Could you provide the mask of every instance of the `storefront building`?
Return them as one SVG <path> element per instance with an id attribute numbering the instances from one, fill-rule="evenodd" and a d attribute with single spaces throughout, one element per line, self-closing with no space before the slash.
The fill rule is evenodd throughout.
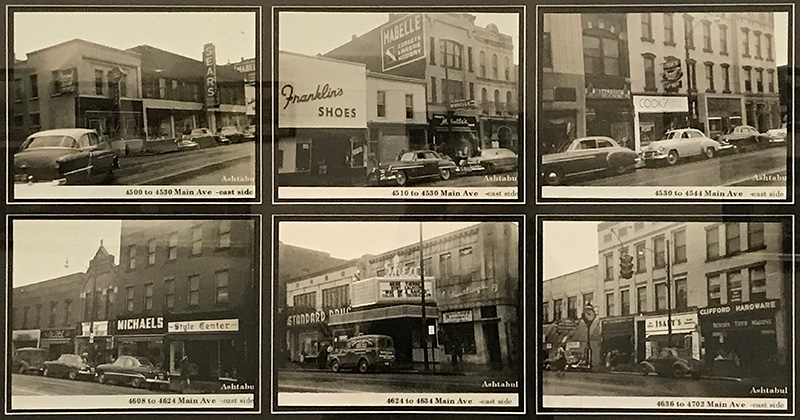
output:
<path id="1" fill-rule="evenodd" d="M 111 356 L 115 354 L 113 347 L 113 342 L 109 327 L 109 321 L 103 320 L 104 321 L 81 322 L 75 332 L 74 345 L 74 354 L 85 355 L 88 360 L 96 360 L 99 364 L 110 360 Z"/>
<path id="2" fill-rule="evenodd" d="M 167 316 L 167 333 L 165 337 L 166 357 L 165 369 L 172 375 L 179 375 L 181 370 L 180 361 L 185 354 L 194 367 L 193 373 L 195 377 L 207 380 L 234 381 L 242 377 L 246 370 L 254 367 L 246 363 L 259 356 L 256 354 L 247 354 L 253 347 L 256 337 L 247 337 L 240 334 L 240 321 L 232 311 L 222 312 L 218 311 L 206 314 L 192 314 L 188 316 L 176 314 Z M 244 353 L 244 358 L 238 357 Z"/>
<path id="3" fill-rule="evenodd" d="M 256 95 L 256 87 L 258 82 L 257 75 L 257 64 L 255 58 L 243 59 L 239 62 L 228 65 L 244 76 L 245 84 L 246 113 L 249 125 L 255 125 L 258 123 L 256 113 L 257 96 Z"/>
<path id="4" fill-rule="evenodd" d="M 367 176 L 368 144 L 367 139 L 367 90 L 365 66 L 321 57 L 313 57 L 287 52 L 279 52 L 278 120 L 275 156 L 279 185 L 337 185 L 346 186 L 364 183 Z"/>
<path id="5" fill-rule="evenodd" d="M 75 330 L 74 328 L 48 328 L 46 329 L 42 329 L 40 334 L 40 347 L 49 350 L 49 355 L 51 359 L 56 359 L 62 354 L 69 354 L 73 353 Z"/>
<path id="6" fill-rule="evenodd" d="M 633 316 L 618 317 L 602 319 L 601 324 L 601 329 L 602 343 L 598 349 L 593 362 L 596 366 L 600 366 L 598 362 L 604 364 L 608 361 L 609 367 L 613 367 L 619 364 L 625 364 L 632 363 L 635 359 L 635 350 L 636 336 Z"/>
<path id="7" fill-rule="evenodd" d="M 41 337 L 41 330 L 37 329 L 29 329 L 27 330 L 18 330 L 12 331 L 12 352 L 22 348 L 39 348 Z"/>
<path id="8" fill-rule="evenodd" d="M 657 354 L 665 347 L 677 348 L 680 354 L 701 360 L 701 344 L 697 312 L 693 311 L 676 312 L 669 316 L 661 315 L 636 317 L 637 333 L 642 334 L 638 331 L 643 327 L 644 340 L 636 340 L 636 360 L 640 361 Z M 671 336 L 667 320 L 671 318 L 672 323 Z"/>
<path id="9" fill-rule="evenodd" d="M 652 142 L 662 139 L 664 134 L 671 129 L 688 126 L 688 99 L 683 96 L 665 95 L 661 96 L 651 95 L 635 95 L 632 97 L 634 110 L 634 139 L 633 150 L 640 151 Z"/>
<path id="10" fill-rule="evenodd" d="M 588 306 L 594 304 L 597 272 L 597 266 L 592 266 L 577 271 L 546 279 L 542 283 L 542 317 L 544 334 L 544 346 L 548 353 L 548 357 L 555 355 L 558 347 L 566 347 L 569 342 L 570 351 L 582 359 L 588 347 L 593 348 L 593 364 L 597 365 L 600 361 L 599 351 L 601 342 L 601 322 L 592 322 L 588 329 L 586 324 L 582 319 L 584 309 Z"/>
<path id="11" fill-rule="evenodd" d="M 114 341 L 113 357 L 128 356 L 147 357 L 156 367 L 166 368 L 168 359 L 165 351 L 165 335 L 167 331 L 167 325 L 163 316 L 152 316 L 148 317 L 124 317 L 118 318 L 111 322 L 111 331 Z"/>

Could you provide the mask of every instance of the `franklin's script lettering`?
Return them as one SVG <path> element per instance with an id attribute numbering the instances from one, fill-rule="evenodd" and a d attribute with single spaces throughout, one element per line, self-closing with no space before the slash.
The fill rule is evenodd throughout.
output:
<path id="1" fill-rule="evenodd" d="M 280 92 L 284 96 L 285 102 L 283 109 L 286 109 L 290 104 L 320 100 L 341 96 L 343 95 L 343 90 L 341 87 L 335 88 L 331 88 L 329 84 L 317 85 L 316 91 L 313 93 L 308 93 L 300 95 L 295 95 L 293 85 L 289 84 L 284 85 Z"/>

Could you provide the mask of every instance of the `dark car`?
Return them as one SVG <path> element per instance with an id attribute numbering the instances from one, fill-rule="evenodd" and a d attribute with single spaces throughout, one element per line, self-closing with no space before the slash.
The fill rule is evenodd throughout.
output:
<path id="1" fill-rule="evenodd" d="M 95 371 L 86 361 L 82 356 L 75 354 L 63 354 L 56 360 L 44 362 L 43 376 L 52 377 L 62 377 L 74 380 L 80 377 L 91 378 L 95 377 Z"/>
<path id="2" fill-rule="evenodd" d="M 40 131 L 28 137 L 14 157 L 14 178 L 16 182 L 36 183 L 41 182 L 52 182 L 56 184 L 74 184 L 87 183 L 99 176 L 111 176 L 114 170 L 120 167 L 117 153 L 108 140 L 99 136 L 95 130 L 74 128 Z"/>
<path id="3" fill-rule="evenodd" d="M 169 385 L 168 373 L 157 367 L 146 357 L 124 356 L 120 356 L 112 363 L 97 365 L 96 371 L 98 382 L 103 383 L 113 382 L 120 383 L 128 383 L 132 386 L 138 388 L 145 384 L 149 384 L 154 387 L 160 386 L 165 387 Z"/>
<path id="4" fill-rule="evenodd" d="M 679 350 L 675 348 L 667 347 L 660 350 L 659 354 L 654 354 L 640 363 L 640 370 L 643 375 L 649 375 L 654 372 L 660 376 L 670 376 L 676 378 L 682 378 L 688 376 L 695 378 L 699 378 L 704 370 L 702 362 L 689 356 L 685 356 L 681 355 Z"/>
<path id="5" fill-rule="evenodd" d="M 559 185 L 564 183 L 565 179 L 576 176 L 600 173 L 623 174 L 636 169 L 638 154 L 634 151 L 621 146 L 614 140 L 608 137 L 598 136 L 577 138 L 570 143 L 564 145 L 558 152 L 542 155 L 541 175 L 544 183 L 550 185 Z"/>
<path id="6" fill-rule="evenodd" d="M 12 362 L 12 366 L 13 372 L 22 373 L 20 374 L 33 373 L 40 374 L 44 369 L 45 363 L 48 359 L 49 353 L 48 349 L 34 348 L 20 348 L 13 353 Z"/>
<path id="7" fill-rule="evenodd" d="M 245 140 L 245 134 L 238 129 L 237 127 L 233 126 L 226 126 L 219 129 L 217 135 L 219 138 L 227 140 L 230 143 L 239 143 Z"/>
<path id="8" fill-rule="evenodd" d="M 395 360 L 395 351 L 392 337 L 384 335 L 372 334 L 374 335 L 361 335 L 348 339 L 344 346 L 333 351 L 330 356 L 331 369 L 335 372 L 339 372 L 342 369 L 355 369 L 361 373 L 365 373 L 371 370 L 380 369 L 388 369 L 394 366 Z"/>
<path id="9" fill-rule="evenodd" d="M 393 181 L 398 185 L 403 186 L 410 180 L 424 178 L 437 177 L 447 181 L 456 170 L 456 165 L 453 160 L 434 151 L 428 150 L 420 150 L 402 153 L 397 160 L 391 163 L 380 165 L 376 173 L 378 182 Z"/>
<path id="10" fill-rule="evenodd" d="M 738 153 L 749 148 L 758 148 L 770 146 L 769 135 L 760 133 L 755 127 L 747 125 L 741 125 L 732 128 L 727 131 L 718 138 L 719 142 L 724 142 L 732 145 Z"/>
<path id="11" fill-rule="evenodd" d="M 476 162 L 485 168 L 487 172 L 493 172 L 516 171 L 518 164 L 518 155 L 509 149 L 499 148 L 482 149 L 480 155 L 474 158 Z"/>

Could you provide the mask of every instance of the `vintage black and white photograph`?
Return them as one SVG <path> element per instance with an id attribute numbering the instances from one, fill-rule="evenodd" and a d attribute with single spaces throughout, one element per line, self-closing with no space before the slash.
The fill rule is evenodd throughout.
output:
<path id="1" fill-rule="evenodd" d="M 375 12 L 278 10 L 274 14 L 277 35 L 275 59 L 277 84 L 273 96 L 277 124 L 274 134 L 277 199 L 371 199 L 436 200 L 447 199 L 518 200 L 524 148 L 523 111 L 524 83 L 519 61 L 524 59 L 522 7 L 472 12 L 462 8 L 432 12 Z"/>
<path id="2" fill-rule="evenodd" d="M 787 182 L 791 182 L 791 155 L 791 123 L 793 107 L 793 56 L 788 52 L 794 35 L 789 9 L 778 4 L 750 9 L 730 6 L 713 8 L 685 7 L 593 8 L 564 11 L 557 8 L 540 9 L 539 51 L 537 67 L 540 99 L 537 126 L 538 179 L 542 199 L 642 199 L 707 201 L 789 201 Z"/>
<path id="3" fill-rule="evenodd" d="M 143 410 L 195 409 L 204 411 L 218 409 L 254 411 L 260 382 L 260 308 L 259 255 L 256 249 L 257 224 L 254 218 L 167 219 L 16 218 L 12 219 L 11 265 L 7 304 L 7 412 L 56 411 L 87 411 L 108 409 Z"/>
<path id="4" fill-rule="evenodd" d="M 596 412 L 633 409 L 651 412 L 753 412 L 785 414 L 793 410 L 794 380 L 794 231 L 791 217 L 698 219 L 688 221 L 618 220 L 612 221 L 542 220 L 542 275 L 540 283 L 538 362 L 542 410 Z"/>
<path id="5" fill-rule="evenodd" d="M 525 385 L 523 370 L 525 359 L 523 328 L 524 323 L 519 222 L 507 221 L 294 221 L 285 219 L 277 222 L 277 253 L 273 308 L 273 409 L 345 410 L 362 407 L 390 410 L 487 410 L 505 412 L 522 410 Z"/>
<path id="6" fill-rule="evenodd" d="M 257 56 L 257 7 L 193 10 L 159 8 L 94 11 L 83 9 L 28 10 L 24 7 L 11 8 L 9 22 L 11 39 L 9 43 L 8 168 L 13 188 L 8 199 L 203 199 L 255 198 L 260 119 L 256 112 Z"/>

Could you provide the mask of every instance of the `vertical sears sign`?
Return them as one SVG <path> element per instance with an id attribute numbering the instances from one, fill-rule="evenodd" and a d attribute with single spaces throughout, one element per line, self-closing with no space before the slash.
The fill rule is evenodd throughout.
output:
<path id="1" fill-rule="evenodd" d="M 279 86 L 277 92 L 278 128 L 366 128 L 366 68 L 364 64 L 346 62 L 285 52 L 279 52 L 278 72 Z"/>
<path id="2" fill-rule="evenodd" d="M 204 45 L 203 52 L 203 60 L 205 67 L 205 77 L 204 81 L 205 95 L 205 104 L 207 108 L 215 108 L 219 107 L 219 96 L 217 78 L 217 74 L 215 50 L 214 44 L 210 43 Z"/>
<path id="3" fill-rule="evenodd" d="M 425 56 L 425 44 L 424 21 L 423 14 L 410 14 L 396 20 L 388 23 L 381 28 L 381 47 L 382 67 L 383 71 L 388 71 L 424 58 Z M 429 48 L 436 48 L 432 44 Z"/>

